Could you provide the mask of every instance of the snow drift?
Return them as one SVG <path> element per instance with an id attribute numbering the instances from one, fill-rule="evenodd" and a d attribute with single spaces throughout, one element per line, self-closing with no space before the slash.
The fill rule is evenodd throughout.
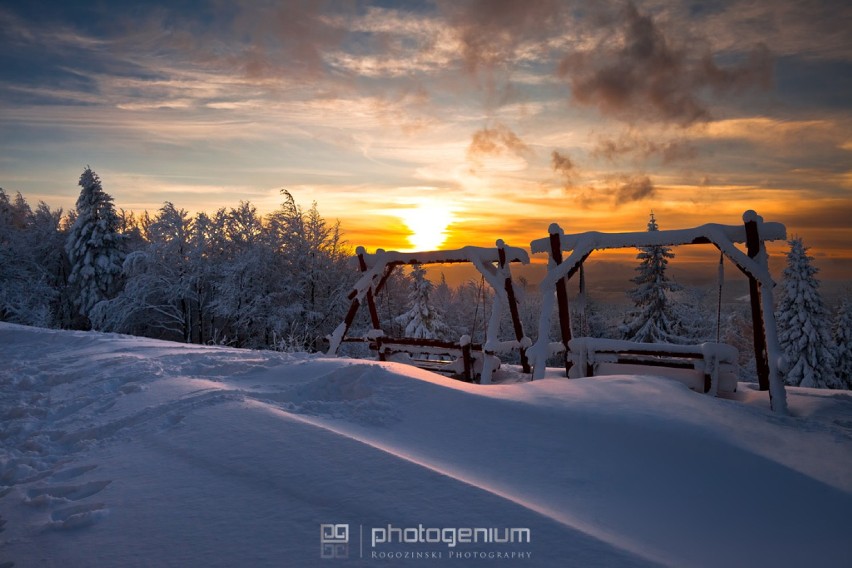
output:
<path id="1" fill-rule="evenodd" d="M 304 566 L 441 565 L 454 562 L 452 554 L 467 554 L 457 565 L 603 566 L 849 565 L 852 498 L 852 392 L 789 388 L 790 417 L 772 414 L 763 394 L 741 383 L 737 401 L 695 394 L 679 383 L 653 377 L 619 376 L 569 380 L 555 377 L 530 383 L 469 385 L 399 364 L 186 345 L 116 335 L 46 330 L 0 323 L 0 441 L 0 514 L 7 525 L 0 535 L 0 561 L 22 566 Z M 529 528 L 529 543 L 372 543 L 371 529 L 448 527 Z M 347 559 L 321 559 L 321 524 L 349 525 Z"/>

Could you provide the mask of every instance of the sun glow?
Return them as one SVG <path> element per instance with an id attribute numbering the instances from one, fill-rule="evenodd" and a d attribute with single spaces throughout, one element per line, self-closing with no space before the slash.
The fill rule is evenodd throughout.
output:
<path id="1" fill-rule="evenodd" d="M 447 237 L 447 228 L 454 220 L 454 214 L 445 204 L 434 202 L 422 202 L 412 208 L 398 211 L 398 215 L 412 233 L 408 237 L 411 247 L 407 250 L 416 251 L 425 251 L 436 250 L 443 244 Z"/>

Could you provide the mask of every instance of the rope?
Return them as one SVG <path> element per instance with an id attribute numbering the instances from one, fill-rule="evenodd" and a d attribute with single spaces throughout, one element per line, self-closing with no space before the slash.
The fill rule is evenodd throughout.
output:
<path id="1" fill-rule="evenodd" d="M 719 280 L 718 293 L 717 317 L 716 336 L 716 342 L 720 343 L 721 321 L 721 317 L 722 295 L 724 279 L 724 253 L 720 253 L 720 258 L 718 272 L 718 282 Z"/>
<path id="2" fill-rule="evenodd" d="M 475 338 L 477 317 L 479 309 L 481 303 L 484 303 L 483 297 L 484 279 L 484 275 L 483 275 L 480 282 L 479 289 L 477 296 L 477 300 L 475 304 L 475 308 L 473 317 L 473 321 L 471 327 L 471 331 L 470 335 L 472 340 Z"/>
<path id="3" fill-rule="evenodd" d="M 585 290 L 586 292 L 584 269 L 584 265 L 582 262 L 579 267 L 579 276 L 578 307 L 580 310 L 580 334 L 585 337 L 589 336 L 589 327 L 587 318 L 588 312 L 587 300 Z"/>

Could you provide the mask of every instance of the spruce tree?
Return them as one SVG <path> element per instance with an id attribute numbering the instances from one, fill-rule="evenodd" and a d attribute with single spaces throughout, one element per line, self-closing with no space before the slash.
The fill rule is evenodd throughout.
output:
<path id="1" fill-rule="evenodd" d="M 433 305 L 431 298 L 434 288 L 433 283 L 426 278 L 425 269 L 420 265 L 414 265 L 411 274 L 412 279 L 409 297 L 411 305 L 409 310 L 397 318 L 398 322 L 405 326 L 404 336 L 421 339 L 436 339 L 445 337 L 449 330 L 438 309 Z"/>
<path id="2" fill-rule="evenodd" d="M 683 289 L 680 285 L 670 279 L 666 274 L 666 268 L 669 260 L 675 256 L 669 247 L 656 245 L 641 248 L 637 258 L 641 261 L 636 270 L 639 274 L 631 280 L 637 287 L 627 292 L 628 296 L 635 302 L 635 308 L 631 315 L 631 319 L 620 326 L 620 331 L 623 339 L 639 342 L 652 343 L 684 343 L 688 340 L 680 335 L 681 327 L 679 322 L 677 309 L 672 294 Z M 652 211 L 647 227 L 648 232 L 659 231 L 658 226 Z"/>
<path id="3" fill-rule="evenodd" d="M 852 305 L 845 297 L 839 304 L 835 317 L 833 330 L 836 364 L 837 377 L 843 388 L 852 389 Z"/>
<path id="4" fill-rule="evenodd" d="M 809 256 L 801 238 L 794 238 L 787 242 L 791 248 L 787 256 L 787 266 L 783 272 L 783 282 L 778 309 L 776 313 L 779 333 L 779 341 L 784 359 L 782 370 L 786 383 L 795 386 L 823 388 L 842 388 L 841 384 L 834 372 L 835 361 L 830 333 L 830 320 L 819 290 L 819 283 L 816 277 L 818 269 L 812 265 L 813 257 Z"/>
<path id="5" fill-rule="evenodd" d="M 65 249 L 68 255 L 71 268 L 69 282 L 74 286 L 76 293 L 75 303 L 81 314 L 87 318 L 99 301 L 112 298 L 118 290 L 124 257 L 124 237 L 119 233 L 120 220 L 115 210 L 112 197 L 103 191 L 100 178 L 87 165 L 78 182 L 82 189 L 76 203 L 76 218 L 65 242 Z"/>

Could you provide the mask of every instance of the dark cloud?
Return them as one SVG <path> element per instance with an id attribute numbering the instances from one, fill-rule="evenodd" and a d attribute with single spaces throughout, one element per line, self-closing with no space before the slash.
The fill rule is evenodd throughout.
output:
<path id="1" fill-rule="evenodd" d="M 112 30 L 109 34 L 112 49 L 124 59 L 136 60 L 142 53 L 151 57 L 151 64 L 157 68 L 190 68 L 194 71 L 226 73 L 251 81 L 315 79 L 322 74 L 328 75 L 327 53 L 340 48 L 348 33 L 340 24 L 354 9 L 354 3 L 299 0 L 280 2 L 200 2 L 190 10 L 178 3 L 150 6 L 143 9 L 137 6 L 120 4 L 110 14 Z"/>
<path id="2" fill-rule="evenodd" d="M 248 75 L 264 76 L 269 73 L 278 73 L 282 68 L 309 73 L 317 73 L 325 69 L 323 53 L 340 45 L 346 32 L 327 18 L 330 3 L 311 0 L 292 0 L 284 3 L 270 3 L 260 8 L 254 3 L 247 3 L 238 13 L 233 23 L 235 36 L 249 39 L 248 48 L 242 52 L 245 58 L 244 68 Z M 340 2 L 333 6 L 335 15 L 343 17 L 351 10 L 352 3 Z"/>
<path id="3" fill-rule="evenodd" d="M 488 156 L 511 155 L 522 157 L 532 154 L 532 152 L 528 145 L 511 130 L 502 124 L 497 124 L 493 127 L 480 129 L 474 133 L 467 151 L 467 158 L 475 161 L 482 157 Z"/>
<path id="4" fill-rule="evenodd" d="M 799 229 L 806 229 L 811 230 L 829 228 L 847 232 L 852 230 L 849 221 L 852 217 L 852 198 L 829 199 L 815 200 L 788 213 L 781 213 L 779 220 Z"/>
<path id="5" fill-rule="evenodd" d="M 653 196 L 656 188 L 648 176 L 635 176 L 624 180 L 612 189 L 612 194 L 616 204 L 622 204 L 641 200 Z"/>
<path id="6" fill-rule="evenodd" d="M 551 156 L 552 160 L 551 161 L 553 170 L 563 175 L 572 175 L 574 171 L 575 165 L 569 156 L 561 154 L 558 150 L 553 150 Z"/>
<path id="7" fill-rule="evenodd" d="M 526 0 L 522 2 L 515 0 L 474 0 L 463 2 L 445 0 L 438 4 L 450 24 L 456 31 L 462 47 L 462 57 L 466 68 L 473 72 L 492 69 L 516 59 L 518 47 L 525 42 L 543 42 L 547 36 L 561 25 L 560 13 L 566 5 L 558 0 Z"/>
<path id="8" fill-rule="evenodd" d="M 656 188 L 651 179 L 645 175 L 619 175 L 610 177 L 601 185 L 593 185 L 582 187 L 576 187 L 566 186 L 566 190 L 571 198 L 578 206 L 585 208 L 611 201 L 612 206 L 616 208 L 625 204 L 653 197 L 656 193 Z"/>
<path id="9" fill-rule="evenodd" d="M 631 157 L 640 161 L 648 160 L 653 157 L 658 157 L 663 164 L 667 165 L 679 161 L 692 159 L 698 156 L 698 150 L 687 138 L 679 138 L 661 141 L 654 141 L 632 131 L 622 133 L 617 137 L 600 139 L 591 152 L 592 157 L 605 159 L 611 161 L 624 157 Z"/>
<path id="10" fill-rule="evenodd" d="M 741 63 L 724 68 L 719 67 L 711 55 L 694 53 L 689 41 L 680 43 L 668 37 L 651 16 L 642 14 L 629 2 L 610 26 L 608 32 L 593 48 L 575 51 L 563 58 L 558 67 L 558 74 L 569 82 L 574 100 L 580 104 L 597 106 L 602 112 L 632 121 L 652 118 L 681 124 L 710 119 L 710 112 L 700 95 L 705 88 L 717 94 L 753 87 L 767 87 L 771 81 L 771 58 L 766 46 L 759 46 Z"/>
<path id="11" fill-rule="evenodd" d="M 574 183 L 576 176 L 576 166 L 569 156 L 561 153 L 557 150 L 553 150 L 551 154 L 551 164 L 553 171 L 557 173 L 562 180 L 565 187 L 568 188 L 574 185 Z"/>
<path id="12" fill-rule="evenodd" d="M 513 74 L 525 65 L 546 60 L 552 56 L 552 48 L 548 43 L 563 33 L 569 4 L 563 0 L 438 0 L 438 7 L 458 43 L 461 70 L 474 80 L 484 96 L 484 103 L 490 114 L 494 109 L 523 99 L 523 92 L 513 84 Z"/>

